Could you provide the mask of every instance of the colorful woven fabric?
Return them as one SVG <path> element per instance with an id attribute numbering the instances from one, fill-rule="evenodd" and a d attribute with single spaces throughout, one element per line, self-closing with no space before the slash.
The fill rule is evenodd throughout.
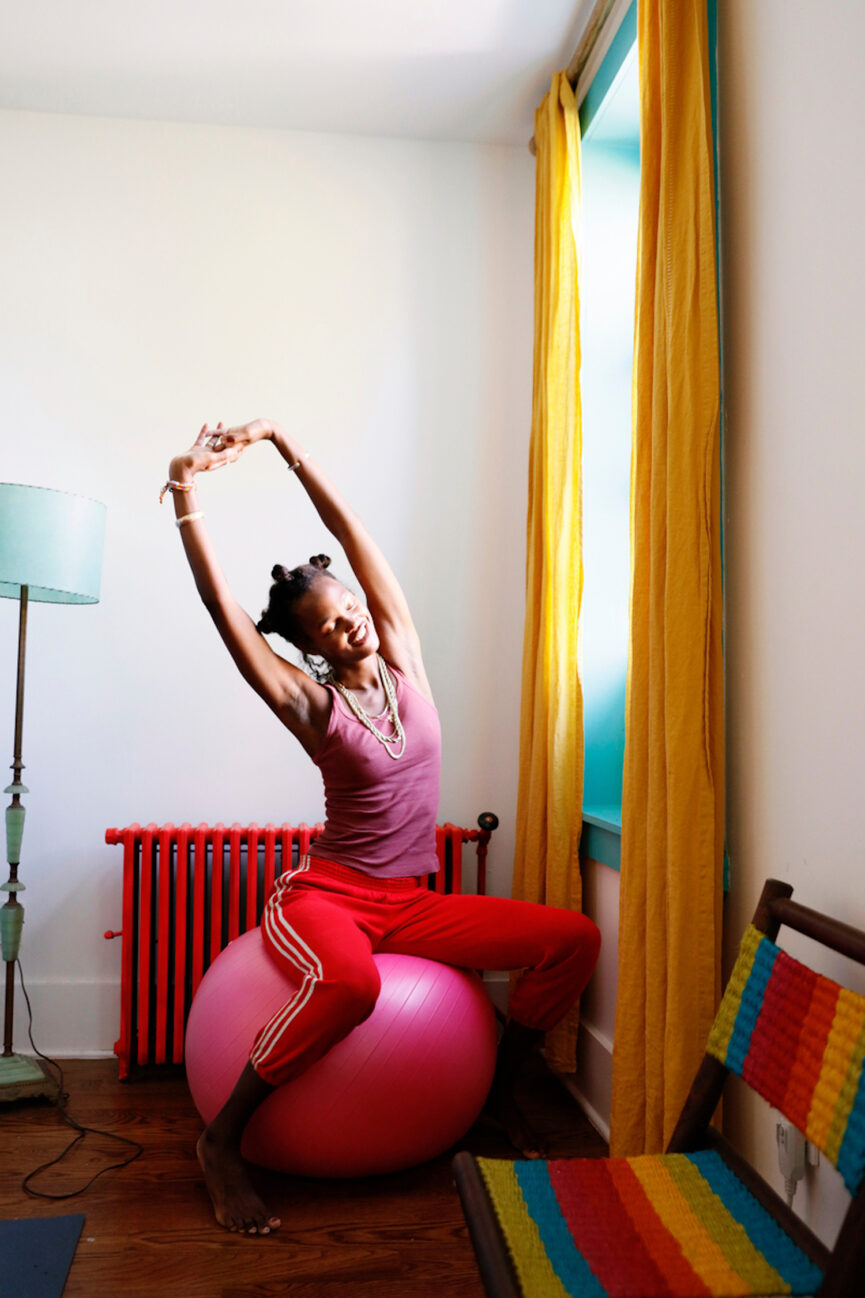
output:
<path id="1" fill-rule="evenodd" d="M 525 1298 L 731 1298 L 735 1295 L 812 1294 L 822 1281 L 822 1273 L 786 1235 L 714 1150 L 691 1154 L 628 1158 L 509 1162 L 479 1158 L 478 1163 L 513 1260 Z"/>
<path id="2" fill-rule="evenodd" d="M 785 1115 L 837 1166 L 850 1193 L 856 1194 L 865 1171 L 865 998 L 800 964 L 752 926 L 747 929 L 708 1042 L 707 1051 L 726 1065 Z"/>

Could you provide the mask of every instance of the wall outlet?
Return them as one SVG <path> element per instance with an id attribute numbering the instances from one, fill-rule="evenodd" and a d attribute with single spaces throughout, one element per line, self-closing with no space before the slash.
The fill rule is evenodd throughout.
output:
<path id="1" fill-rule="evenodd" d="M 806 1142 L 802 1133 L 789 1121 L 783 1119 L 776 1123 L 776 1139 L 778 1148 L 779 1168 L 784 1179 L 788 1205 L 792 1203 L 798 1182 L 805 1174 Z"/>

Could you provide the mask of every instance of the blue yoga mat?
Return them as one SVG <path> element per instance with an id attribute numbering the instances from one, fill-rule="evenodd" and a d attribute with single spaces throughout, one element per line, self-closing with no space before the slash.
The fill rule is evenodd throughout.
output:
<path id="1" fill-rule="evenodd" d="M 83 1214 L 58 1217 L 0 1220 L 0 1298 L 61 1298 L 85 1218 Z"/>

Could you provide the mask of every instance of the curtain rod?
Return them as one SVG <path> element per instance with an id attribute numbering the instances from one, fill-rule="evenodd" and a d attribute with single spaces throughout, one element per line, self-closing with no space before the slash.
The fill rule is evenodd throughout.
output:
<path id="1" fill-rule="evenodd" d="M 566 69 L 566 76 L 572 88 L 576 91 L 579 80 L 595 50 L 614 9 L 623 7 L 620 0 L 595 0 L 593 8 L 577 47 Z M 534 134 L 529 142 L 530 152 L 536 156 L 537 149 Z"/>

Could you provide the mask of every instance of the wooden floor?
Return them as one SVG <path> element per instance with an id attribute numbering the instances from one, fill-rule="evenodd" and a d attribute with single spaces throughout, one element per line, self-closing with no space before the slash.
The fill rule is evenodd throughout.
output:
<path id="1" fill-rule="evenodd" d="M 79 1198 L 53 1202 L 31 1198 L 20 1188 L 23 1176 L 61 1151 L 71 1134 L 45 1100 L 2 1105 L 0 1109 L 0 1218 L 85 1214 L 86 1220 L 64 1293 L 66 1298 L 170 1295 L 174 1298 L 265 1298 L 286 1294 L 308 1298 L 483 1298 L 450 1169 L 452 1152 L 410 1171 L 365 1180 L 313 1181 L 259 1172 L 257 1182 L 266 1202 L 283 1221 L 282 1230 L 260 1239 L 231 1235 L 215 1225 L 199 1175 L 193 1147 L 201 1126 L 181 1074 L 175 1072 L 119 1084 L 114 1060 L 65 1063 L 70 1112 L 80 1122 L 131 1137 L 144 1145 L 144 1154 L 126 1170 L 109 1172 Z M 522 1101 L 538 1129 L 547 1135 L 550 1155 L 604 1155 L 606 1148 L 566 1091 L 539 1060 L 523 1089 Z M 91 1135 L 61 1168 L 42 1175 L 39 1188 L 60 1192 L 76 1189 L 101 1165 L 118 1160 L 118 1146 Z M 477 1125 L 459 1146 L 487 1156 L 512 1157 L 510 1147 L 494 1132 Z"/>

